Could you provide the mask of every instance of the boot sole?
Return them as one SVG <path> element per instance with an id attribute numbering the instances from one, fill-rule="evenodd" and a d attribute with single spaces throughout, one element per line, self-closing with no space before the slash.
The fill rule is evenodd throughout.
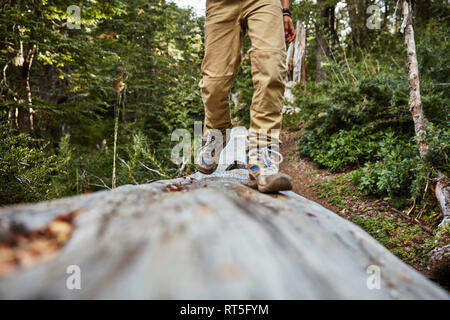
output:
<path id="1" fill-rule="evenodd" d="M 273 182 L 263 186 L 258 186 L 258 191 L 262 193 L 275 193 L 281 191 L 287 191 L 292 190 L 292 185 L 290 180 L 286 178 L 282 178 L 282 179 Z"/>
<path id="2" fill-rule="evenodd" d="M 254 189 L 258 190 L 258 186 L 256 180 L 249 180 L 248 184 L 246 185 L 248 186 L 253 189 Z"/>
<path id="3" fill-rule="evenodd" d="M 209 175 L 215 172 L 217 168 L 217 166 L 216 166 L 213 168 L 209 170 L 206 169 L 197 165 L 196 166 L 197 171 L 202 173 L 203 174 Z"/>
<path id="4" fill-rule="evenodd" d="M 287 191 L 292 190 L 292 185 L 291 181 L 287 178 L 283 178 L 278 181 L 274 181 L 264 186 L 258 186 L 256 180 L 249 180 L 248 184 L 247 185 L 251 188 L 255 189 L 262 193 L 275 193 L 281 191 Z"/>

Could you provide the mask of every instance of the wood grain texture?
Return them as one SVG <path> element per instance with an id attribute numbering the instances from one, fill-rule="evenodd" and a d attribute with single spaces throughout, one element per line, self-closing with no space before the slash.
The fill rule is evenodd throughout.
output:
<path id="1" fill-rule="evenodd" d="M 207 176 L 196 174 L 187 178 L 157 182 L 145 185 L 120 187 L 114 190 L 24 206 L 0 209 L 0 236 L 5 239 L 13 226 L 34 230 L 48 224 L 57 216 L 77 212 L 74 230 L 69 240 L 52 259 L 18 271 L 0 279 L 0 299 L 28 299 L 39 298 L 62 299 L 329 299 L 449 299 L 448 293 L 402 262 L 360 228 L 319 205 L 291 192 L 275 195 L 261 194 L 243 185 L 247 178 L 246 170 L 234 170 Z M 66 286 L 68 265 L 78 265 L 81 270 L 81 290 L 68 290 Z M 369 265 L 377 265 L 381 271 L 381 286 L 379 290 L 369 290 L 366 283 L 369 275 L 366 271 Z M 182 184 L 184 191 L 166 192 L 167 186 L 175 183 Z"/>

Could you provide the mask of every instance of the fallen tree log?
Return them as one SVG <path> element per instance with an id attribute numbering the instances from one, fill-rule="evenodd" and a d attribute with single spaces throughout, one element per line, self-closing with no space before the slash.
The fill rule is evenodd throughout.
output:
<path id="1" fill-rule="evenodd" d="M 435 194 L 437 198 L 441 208 L 443 216 L 442 222 L 440 223 L 440 227 L 444 228 L 446 226 L 450 224 L 450 182 L 443 173 L 439 172 L 437 178 L 437 183 L 435 189 Z"/>
<path id="2" fill-rule="evenodd" d="M 428 262 L 428 266 L 427 266 L 430 271 L 433 278 L 440 281 L 443 285 L 450 286 L 450 245 L 446 245 L 446 246 L 434 249 L 430 254 L 430 257 Z"/>
<path id="3" fill-rule="evenodd" d="M 246 170 L 234 170 L 229 172 L 220 172 L 208 177 L 198 174 L 185 178 L 155 182 L 147 185 L 123 186 L 113 190 L 40 203 L 4 208 L 0 210 L 0 256 L 5 264 L 5 252 L 18 251 L 20 247 L 43 241 L 49 242 L 53 236 L 65 244 L 52 246 L 52 253 L 41 259 L 32 255 L 0 276 L 0 299 L 30 299 L 34 298 L 67 299 L 145 298 L 154 299 L 207 299 L 238 298 L 249 299 L 449 299 L 448 293 L 397 258 L 360 228 L 319 205 L 292 192 L 274 195 L 261 194 L 243 185 L 247 178 Z M 73 270 L 79 270 L 79 288 L 69 285 Z M 16 263 L 23 256 L 25 251 L 13 257 Z"/>

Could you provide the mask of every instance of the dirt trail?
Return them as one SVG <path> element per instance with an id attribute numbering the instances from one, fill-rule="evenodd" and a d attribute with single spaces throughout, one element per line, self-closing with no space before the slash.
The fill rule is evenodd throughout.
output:
<path id="1" fill-rule="evenodd" d="M 300 131 L 282 131 L 280 137 L 282 142 L 280 146 L 281 152 L 284 156 L 284 160 L 280 167 L 281 171 L 291 176 L 293 185 L 293 191 L 304 197 L 314 201 L 331 210 L 337 212 L 338 208 L 332 205 L 324 198 L 319 198 L 318 191 L 314 186 L 315 184 L 329 180 L 336 176 L 336 175 L 329 172 L 328 170 L 320 169 L 310 160 L 300 157 L 297 151 L 298 149 L 297 143 L 300 135 Z"/>

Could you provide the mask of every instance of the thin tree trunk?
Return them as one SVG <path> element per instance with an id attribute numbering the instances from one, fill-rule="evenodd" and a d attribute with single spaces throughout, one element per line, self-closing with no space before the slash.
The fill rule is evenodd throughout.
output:
<path id="1" fill-rule="evenodd" d="M 15 111 L 15 127 L 18 128 L 19 128 L 19 110 L 16 106 Z"/>
<path id="2" fill-rule="evenodd" d="M 426 130 L 427 120 L 424 114 L 421 98 L 420 87 L 418 64 L 413 25 L 413 14 L 410 1 L 404 0 L 403 5 L 404 22 L 402 26 L 407 52 L 408 69 L 410 86 L 410 102 L 409 109 L 413 117 L 415 129 L 415 133 L 418 139 L 418 146 L 421 157 L 425 156 L 428 147 L 424 141 Z"/>
<path id="3" fill-rule="evenodd" d="M 14 109 L 13 107 L 9 107 L 8 114 L 8 123 L 11 129 L 14 128 L 15 123 L 14 114 Z"/>
<path id="4" fill-rule="evenodd" d="M 335 7 L 327 5 L 326 0 L 318 0 L 317 4 L 318 4 L 320 12 L 319 14 L 319 18 L 315 26 L 316 30 L 316 40 L 317 44 L 316 49 L 316 82 L 324 81 L 327 78 L 322 66 L 323 59 L 330 56 L 330 50 L 329 45 L 327 40 L 327 36 L 331 36 L 335 40 L 337 37 L 336 31 L 334 27 L 334 15 Z"/>
<path id="5" fill-rule="evenodd" d="M 426 128 L 428 121 L 424 114 L 420 91 L 420 83 L 418 65 L 413 25 L 413 14 L 411 2 L 410 0 L 403 0 L 403 11 L 404 19 L 401 29 L 404 34 L 404 38 L 407 51 L 407 55 L 410 89 L 410 102 L 409 109 L 413 118 L 415 130 L 415 134 L 417 138 L 418 147 L 421 158 L 425 157 L 428 150 L 428 146 L 425 141 L 426 133 Z M 450 221 L 450 185 L 447 180 L 448 180 L 443 173 L 439 172 L 438 175 L 438 182 L 436 186 L 436 195 L 442 210 L 444 219 L 441 225 L 447 225 Z"/>
<path id="6" fill-rule="evenodd" d="M 326 76 L 322 66 L 323 59 L 328 55 L 327 45 L 325 40 L 324 39 L 324 34 L 323 30 L 321 26 L 317 25 L 316 28 L 316 39 L 317 43 L 316 52 L 316 73 L 315 78 L 316 82 L 320 82 L 326 80 Z"/>
<path id="7" fill-rule="evenodd" d="M 26 80 L 27 100 L 29 107 L 29 120 L 30 130 L 33 135 L 34 132 L 34 117 L 33 115 L 34 111 L 32 107 L 32 97 L 30 81 L 30 73 L 37 47 L 36 45 L 33 45 L 32 49 L 29 50 L 29 52 L 27 60 L 28 63 Z"/>
<path id="8" fill-rule="evenodd" d="M 357 47 L 361 46 L 361 42 L 365 28 L 366 28 L 365 23 L 365 18 L 366 16 L 365 11 L 367 7 L 366 0 L 347 0 L 347 5 L 349 17 L 349 23 L 352 30 L 351 36 L 352 36 L 353 45 Z"/>
<path id="9" fill-rule="evenodd" d="M 332 6 L 327 7 L 328 25 L 328 29 L 332 37 L 332 39 L 335 44 L 339 42 L 339 40 L 338 36 L 335 22 L 336 22 L 335 10 L 335 6 L 334 5 Z"/>
<path id="10" fill-rule="evenodd" d="M 121 92 L 118 92 L 117 95 L 118 96 L 114 114 L 114 136 L 113 157 L 113 162 L 112 183 L 112 187 L 113 189 L 117 187 L 116 182 L 117 184 L 116 171 L 116 167 L 117 149 L 118 127 L 119 129 L 119 117 L 120 113 L 121 97 L 122 96 Z"/>

